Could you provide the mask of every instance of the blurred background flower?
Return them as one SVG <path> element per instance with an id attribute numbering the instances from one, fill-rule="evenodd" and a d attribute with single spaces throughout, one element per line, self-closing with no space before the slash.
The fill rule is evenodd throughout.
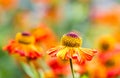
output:
<path id="1" fill-rule="evenodd" d="M 23 32 L 27 31 L 34 36 L 35 40 L 35 41 L 34 45 L 39 47 L 36 48 L 43 48 L 43 57 L 41 58 L 44 62 L 37 64 L 35 62 L 36 68 L 38 64 L 39 70 L 39 71 L 44 73 L 40 75 L 43 77 L 42 75 L 46 74 L 46 78 L 49 77 L 55 77 L 57 78 L 60 73 L 59 70 L 64 71 L 62 69 L 66 68 L 62 65 L 60 61 L 54 59 L 54 60 L 49 57 L 46 52 L 48 49 L 59 45 L 58 42 L 62 36 L 64 34 L 71 31 L 76 31 L 80 32 L 80 36 L 82 37 L 82 47 L 92 48 L 96 48 L 98 51 L 97 55 L 93 58 L 93 60 L 81 66 L 80 64 L 74 63 L 74 67 L 75 75 L 82 78 L 119 78 L 120 76 L 120 66 L 119 68 L 120 62 L 119 63 L 120 57 L 120 5 L 120 0 L 0 0 L 0 54 L 0 78 L 23 78 L 27 77 L 25 73 L 21 69 L 20 65 L 16 62 L 15 58 L 14 58 L 7 53 L 2 50 L 3 46 L 7 45 L 12 38 L 13 40 L 17 32 Z M 71 74 L 62 73 L 60 74 L 65 74 L 66 77 L 70 78 Z M 50 61 L 52 60 L 53 62 Z"/>

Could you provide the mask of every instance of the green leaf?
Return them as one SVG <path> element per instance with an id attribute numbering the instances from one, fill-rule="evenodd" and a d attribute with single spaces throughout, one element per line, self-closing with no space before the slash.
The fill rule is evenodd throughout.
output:
<path id="1" fill-rule="evenodd" d="M 40 78 L 45 78 L 44 75 L 43 71 L 41 70 L 38 71 L 39 73 Z"/>
<path id="2" fill-rule="evenodd" d="M 21 64 L 26 74 L 32 78 L 34 78 L 34 75 L 32 70 L 31 67 L 27 64 L 23 62 L 21 62 Z"/>
<path id="3" fill-rule="evenodd" d="M 32 78 L 40 78 L 39 72 L 38 71 L 35 67 L 33 63 L 33 62 L 30 61 L 29 63 L 32 71 L 33 72 L 33 76 L 35 77 Z"/>

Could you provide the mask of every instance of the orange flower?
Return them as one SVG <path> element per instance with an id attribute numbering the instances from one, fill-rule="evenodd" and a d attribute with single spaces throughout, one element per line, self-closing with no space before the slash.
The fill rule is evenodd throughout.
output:
<path id="1" fill-rule="evenodd" d="M 40 25 L 40 26 L 36 28 L 31 30 L 31 32 L 35 38 L 36 39 L 36 43 L 38 43 L 43 44 L 46 48 L 50 48 L 55 46 L 57 44 L 57 40 L 55 35 L 49 27 L 48 27 L 43 23 L 41 24 Z"/>
<path id="2" fill-rule="evenodd" d="M 36 59 L 40 57 L 41 55 L 40 51 L 41 53 L 41 51 L 38 47 L 34 45 L 35 40 L 34 39 L 34 38 L 31 34 L 27 33 L 23 32 L 25 33 L 17 33 L 16 38 L 16 39 L 11 41 L 4 49 L 5 50 L 6 50 L 11 54 L 19 54 L 21 56 L 27 57 L 29 59 Z"/>
<path id="3" fill-rule="evenodd" d="M 117 6 L 111 7 L 111 9 L 106 12 L 100 12 L 94 17 L 96 18 L 92 20 L 96 21 L 94 22 L 98 24 L 103 24 L 108 26 L 117 27 L 120 25 L 120 19 L 119 15 L 120 11 L 120 7 L 118 4 Z"/>
<path id="4" fill-rule="evenodd" d="M 10 9 L 15 7 L 18 1 L 19 0 L 0 0 L 0 6 L 4 9 Z"/>
<path id="5" fill-rule="evenodd" d="M 113 39 L 113 37 L 109 35 L 104 35 L 106 36 L 103 36 L 98 39 L 98 43 L 97 44 L 99 50 L 103 52 L 112 50 L 116 47 L 115 46 L 116 41 L 114 37 Z"/>
<path id="6" fill-rule="evenodd" d="M 106 67 L 104 67 L 104 65 L 100 63 L 101 62 L 97 59 L 93 60 L 92 59 L 91 63 L 88 63 L 86 67 L 87 69 L 88 75 L 89 73 L 89 78 L 108 78 L 106 76 L 107 70 L 106 72 Z"/>
<path id="7" fill-rule="evenodd" d="M 57 6 L 55 5 L 54 5 L 50 6 L 50 7 L 47 11 L 46 17 L 45 17 L 47 20 L 55 22 L 59 20 L 59 18 L 57 14 Z"/>
<path id="8" fill-rule="evenodd" d="M 103 64 L 107 71 L 107 74 L 105 75 L 109 76 L 106 78 L 112 78 L 118 75 L 119 73 L 120 75 L 119 71 L 120 73 L 120 66 L 119 68 L 120 64 L 118 61 L 120 60 L 119 55 L 120 57 L 120 48 L 114 48 L 114 50 L 104 52 L 104 53 L 99 54 L 99 58 L 102 65 Z"/>
<path id="9" fill-rule="evenodd" d="M 85 63 L 86 59 L 88 61 L 90 61 L 96 52 L 96 51 L 92 49 L 82 48 L 81 46 L 82 40 L 76 33 L 72 32 L 69 33 L 64 35 L 63 36 L 61 40 L 61 43 L 62 45 L 58 47 L 50 49 L 48 52 L 49 55 L 54 56 L 58 56 L 56 57 L 62 60 L 67 61 L 70 59 L 72 59 L 79 62 L 81 64 Z"/>
<path id="10" fill-rule="evenodd" d="M 109 25 L 116 26 L 119 22 L 118 19 L 117 15 L 109 13 L 106 14 L 98 18 L 97 21 L 98 23 L 107 24 Z M 117 24 L 116 23 L 117 21 Z"/>
<path id="11" fill-rule="evenodd" d="M 120 49 L 119 45 L 114 37 L 114 36 L 107 35 L 106 37 L 106 35 L 99 38 L 101 39 L 97 40 L 99 41 L 98 47 L 100 50 L 101 51 L 98 56 L 99 62 L 100 63 L 103 65 L 106 70 L 106 75 L 105 73 L 106 77 L 107 78 L 115 78 L 119 73 L 120 75 L 119 71 L 120 73 L 120 66 L 119 68 L 120 63 L 118 62 L 120 59 L 119 60 L 120 53 Z"/>

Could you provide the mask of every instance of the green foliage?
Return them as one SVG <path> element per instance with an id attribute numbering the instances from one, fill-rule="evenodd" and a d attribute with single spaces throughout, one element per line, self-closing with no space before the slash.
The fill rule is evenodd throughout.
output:
<path id="1" fill-rule="evenodd" d="M 0 48 L 0 78 L 23 78 L 23 73 L 22 72 L 13 59 L 5 52 L 3 52 Z"/>

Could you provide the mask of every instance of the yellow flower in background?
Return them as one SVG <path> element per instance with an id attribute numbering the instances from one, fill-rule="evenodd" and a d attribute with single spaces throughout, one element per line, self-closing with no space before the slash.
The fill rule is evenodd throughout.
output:
<path id="1" fill-rule="evenodd" d="M 97 51 L 92 49 L 83 48 L 81 47 L 82 41 L 81 37 L 79 37 L 76 33 L 72 32 L 69 33 L 64 35 L 63 36 L 61 40 L 61 46 L 59 46 L 55 48 L 50 49 L 48 52 L 48 54 L 52 56 L 56 56 L 57 58 L 62 60 L 67 61 L 70 59 L 72 59 L 79 62 L 81 64 L 85 63 L 86 59 L 88 61 L 90 61 Z"/>
<path id="2" fill-rule="evenodd" d="M 115 47 L 116 40 L 111 36 L 108 35 L 106 36 L 107 35 L 103 36 L 98 39 L 98 44 L 97 42 L 98 48 L 99 50 L 103 52 L 106 51 L 113 50 Z"/>
<path id="3" fill-rule="evenodd" d="M 11 54 L 17 54 L 21 56 L 25 57 L 29 59 L 36 59 L 40 57 L 41 57 L 41 49 L 34 45 L 35 40 L 33 36 L 29 33 L 25 32 L 21 33 L 17 33 L 16 36 L 15 40 L 12 40 L 5 48 L 4 46 L 4 50 L 6 50 Z"/>

